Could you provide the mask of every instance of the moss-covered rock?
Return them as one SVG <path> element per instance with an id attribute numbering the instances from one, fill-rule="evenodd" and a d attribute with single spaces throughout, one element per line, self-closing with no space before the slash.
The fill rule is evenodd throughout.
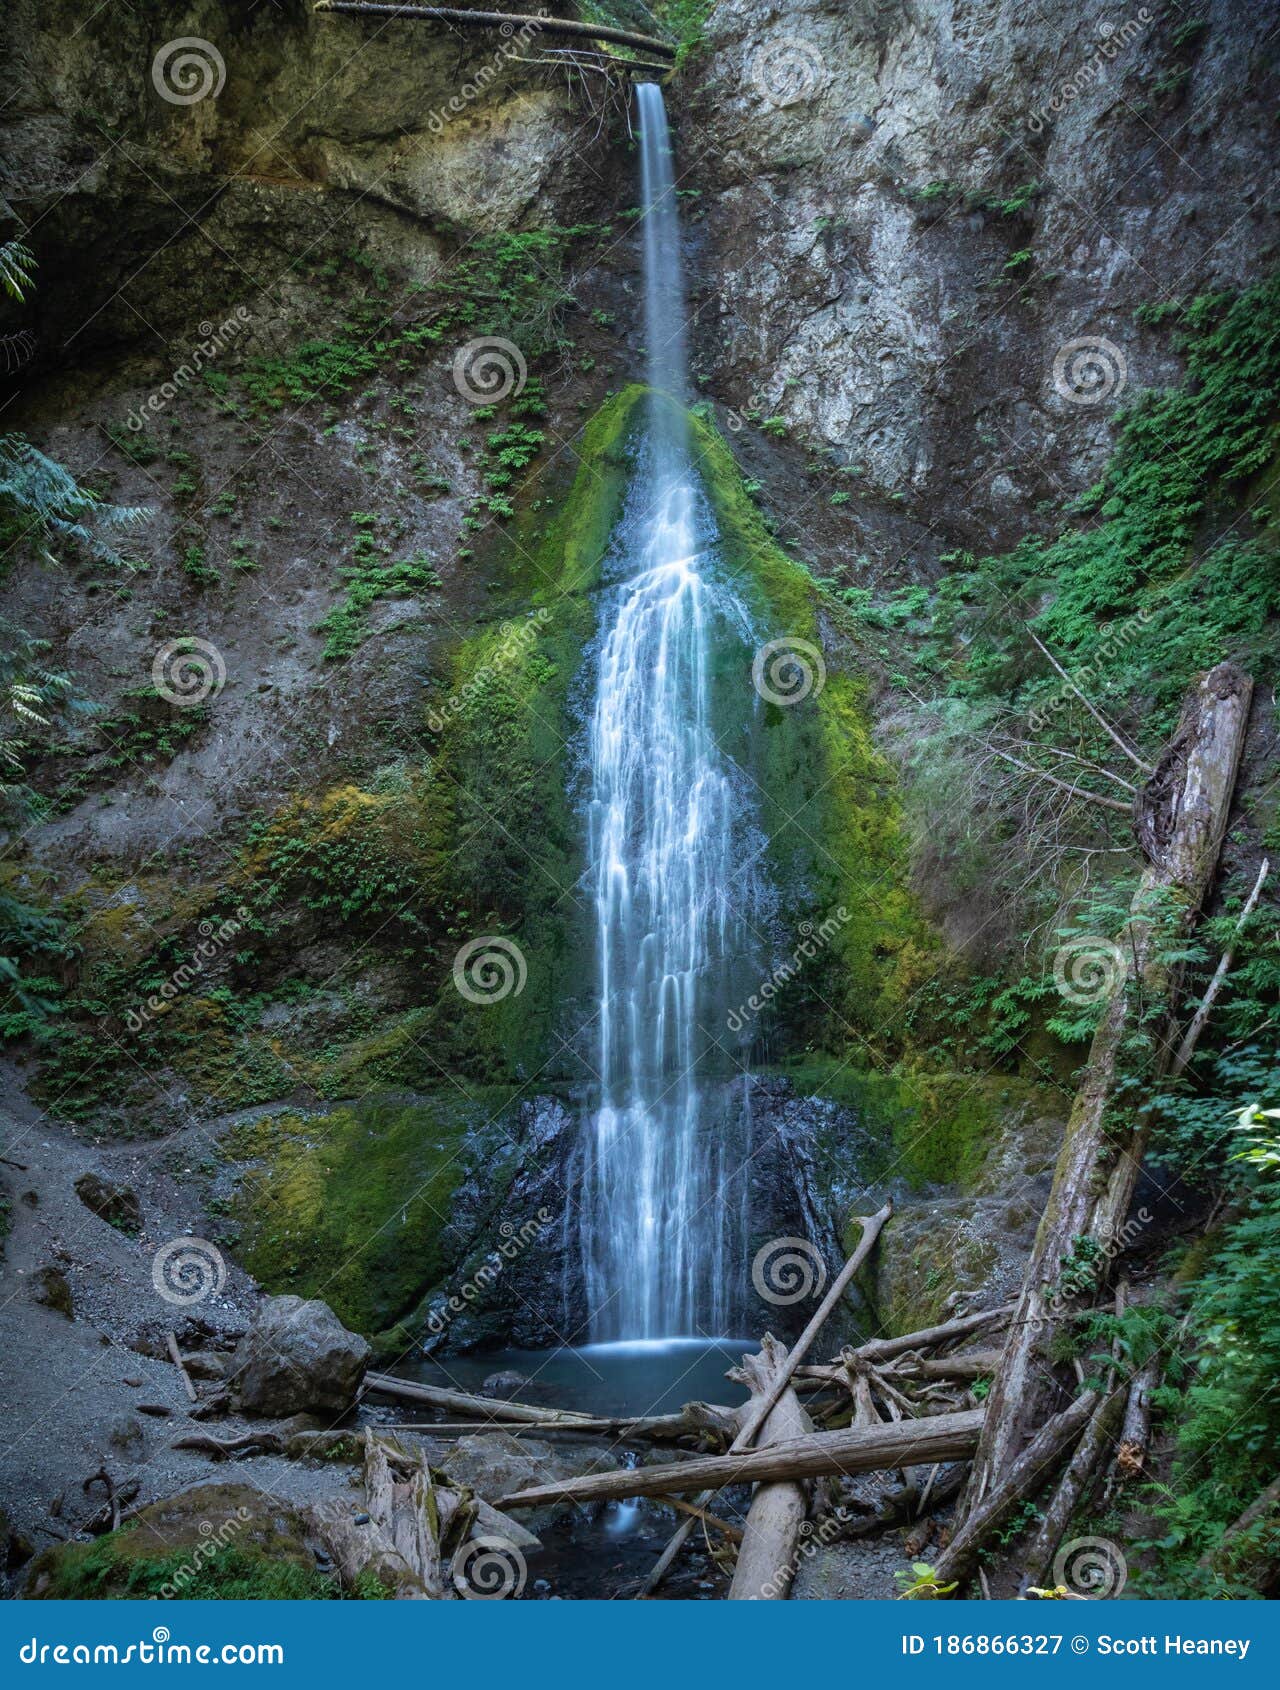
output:
<path id="1" fill-rule="evenodd" d="M 345 1594 L 335 1577 L 318 1569 L 314 1552 L 317 1542 L 300 1512 L 249 1485 L 214 1484 L 197 1487 L 143 1508 L 132 1522 L 89 1543 L 67 1543 L 47 1550 L 33 1562 L 23 1595 L 41 1599 L 330 1599 L 343 1596 L 382 1597 L 386 1592 L 372 1583 Z"/>

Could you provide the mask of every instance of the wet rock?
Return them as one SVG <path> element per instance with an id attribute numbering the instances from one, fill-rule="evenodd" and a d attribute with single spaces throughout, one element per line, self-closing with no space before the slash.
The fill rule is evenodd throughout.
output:
<path id="1" fill-rule="evenodd" d="M 231 1356 L 226 1352 L 196 1350 L 184 1354 L 183 1363 L 186 1370 L 193 1379 L 221 1381 L 228 1377 L 231 1367 Z"/>
<path id="2" fill-rule="evenodd" d="M 528 1377 L 515 1370 L 503 1370 L 488 1376 L 481 1385 L 481 1394 L 492 1397 L 511 1399 L 530 1383 Z"/>
<path id="3" fill-rule="evenodd" d="M 571 1445 L 555 1448 L 537 1439 L 517 1438 L 503 1431 L 462 1437 L 434 1467 L 491 1502 L 520 1489 L 557 1482 L 614 1466 L 613 1457 L 595 1446 Z M 520 1519 L 527 1530 L 539 1534 L 559 1519 L 574 1515 L 575 1505 L 567 1502 L 522 1511 Z"/>
<path id="4" fill-rule="evenodd" d="M 304 1516 L 290 1505 L 247 1484 L 213 1484 L 199 1486 L 143 1507 L 125 1530 L 100 1537 L 95 1558 L 99 1566 L 91 1589 L 84 1586 L 79 1568 L 85 1546 L 71 1542 L 43 1552 L 32 1566 L 23 1596 L 46 1599 L 87 1595 L 121 1597 L 136 1587 L 139 1566 L 151 1561 L 172 1566 L 176 1559 L 183 1566 L 174 1586 L 158 1593 L 173 1596 L 215 1594 L 218 1565 L 222 1552 L 234 1547 L 239 1564 L 237 1578 L 260 1581 L 261 1587 L 246 1594 L 316 1595 L 324 1592 L 301 1585 L 292 1591 L 282 1586 L 292 1568 L 315 1577 L 314 1537 Z"/>
<path id="5" fill-rule="evenodd" d="M 123 1412 L 112 1418 L 107 1431 L 107 1441 L 112 1449 L 132 1460 L 141 1459 L 145 1449 L 145 1437 L 142 1424 L 133 1413 Z"/>
<path id="6" fill-rule="evenodd" d="M 286 1296 L 268 1299 L 235 1350 L 231 1362 L 231 1390 L 234 1403 L 244 1413 L 268 1416 L 285 1416 L 303 1412 L 341 1413 L 351 1408 L 369 1360 L 370 1348 L 365 1339 L 348 1331 L 325 1302 Z"/>
<path id="7" fill-rule="evenodd" d="M 69 1282 L 61 1269 L 51 1265 L 39 1269 L 32 1277 L 33 1296 L 37 1302 L 62 1314 L 69 1319 L 74 1319 L 74 1304 Z"/>
<path id="8" fill-rule="evenodd" d="M 134 1234 L 140 1231 L 142 1226 L 142 1213 L 139 1199 L 131 1187 L 110 1182 L 93 1172 L 86 1172 L 75 1181 L 75 1190 L 82 1203 L 103 1220 L 124 1232 Z"/>

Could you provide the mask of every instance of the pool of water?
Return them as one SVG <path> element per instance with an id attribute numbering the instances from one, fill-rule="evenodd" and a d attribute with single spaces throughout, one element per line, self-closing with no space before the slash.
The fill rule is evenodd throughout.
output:
<path id="1" fill-rule="evenodd" d="M 734 1407 L 746 1399 L 745 1389 L 725 1379 L 725 1373 L 758 1345 L 750 1339 L 693 1337 L 603 1344 L 535 1351 L 512 1349 L 403 1362 L 397 1370 L 406 1378 L 476 1393 L 486 1379 L 499 1372 L 520 1373 L 529 1383 L 504 1394 L 531 1403 L 583 1412 L 599 1417 L 658 1414 L 678 1411 L 685 1402 L 702 1401 Z"/>

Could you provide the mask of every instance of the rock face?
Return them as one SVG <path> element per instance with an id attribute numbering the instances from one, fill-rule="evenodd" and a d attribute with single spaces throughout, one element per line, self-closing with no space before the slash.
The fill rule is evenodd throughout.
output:
<path id="1" fill-rule="evenodd" d="M 86 1172 L 75 1181 L 75 1190 L 82 1202 L 101 1219 L 125 1232 L 136 1233 L 142 1229 L 142 1213 L 138 1197 L 131 1187 L 113 1183 L 92 1172 Z"/>
<path id="2" fill-rule="evenodd" d="M 243 1413 L 274 1417 L 304 1412 L 340 1414 L 351 1408 L 368 1363 L 371 1349 L 364 1339 L 346 1330 L 324 1302 L 287 1296 L 268 1299 L 234 1353 L 230 1367 L 233 1401 Z"/>
<path id="3" fill-rule="evenodd" d="M 697 241 L 696 355 L 711 390 L 730 410 L 777 416 L 835 465 L 854 467 L 843 546 L 877 570 L 906 557 L 920 570 L 956 544 L 1009 546 L 1035 524 L 1037 502 L 1086 485 L 1109 443 L 1111 416 L 1123 396 L 1171 377 L 1176 367 L 1169 338 L 1134 318 L 1136 307 L 1237 285 L 1253 276 L 1277 226 L 1274 167 L 1265 114 L 1275 106 L 1277 63 L 1266 44 L 1274 20 L 1269 8 L 1214 0 L 1194 13 L 1153 5 L 1121 14 L 1105 0 L 1033 8 L 1008 0 L 939 0 L 925 8 L 803 0 L 721 0 L 712 10 L 699 88 L 680 91 L 678 152 L 708 208 Z M 1096 400 L 1074 381 L 1066 347 L 1081 338 L 1102 339 Z"/>

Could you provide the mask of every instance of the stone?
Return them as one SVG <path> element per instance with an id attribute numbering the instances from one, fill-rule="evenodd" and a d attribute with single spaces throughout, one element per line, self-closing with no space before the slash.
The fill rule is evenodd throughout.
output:
<path id="1" fill-rule="evenodd" d="M 544 1441 L 498 1433 L 479 1433 L 458 1439 L 441 1460 L 432 1459 L 432 1466 L 489 1501 L 520 1489 L 557 1482 L 616 1465 L 609 1452 L 587 1445 L 553 1447 Z M 535 1534 L 576 1511 L 573 1503 L 554 1503 L 520 1513 L 525 1529 Z"/>
<path id="2" fill-rule="evenodd" d="M 107 1441 L 113 1449 L 131 1459 L 140 1459 L 145 1449 L 145 1437 L 142 1424 L 133 1413 L 123 1412 L 112 1418 L 107 1431 Z"/>
<path id="3" fill-rule="evenodd" d="M 225 1352 L 195 1350 L 183 1355 L 183 1365 L 192 1379 L 222 1381 L 227 1377 L 231 1368 L 231 1356 Z"/>
<path id="4" fill-rule="evenodd" d="M 340 1414 L 352 1408 L 372 1352 L 364 1338 L 347 1330 L 325 1302 L 285 1295 L 265 1301 L 231 1358 L 230 1381 L 234 1405 L 246 1414 L 281 1417 L 303 1412 Z"/>
<path id="5" fill-rule="evenodd" d="M 33 1294 L 36 1301 L 70 1319 L 74 1319 L 74 1307 L 71 1289 L 65 1274 L 58 1267 L 46 1266 L 37 1271 L 32 1278 Z"/>
<path id="6" fill-rule="evenodd" d="M 131 1187 L 110 1182 L 90 1171 L 81 1175 L 75 1182 L 76 1194 L 85 1205 L 100 1218 L 123 1232 L 134 1234 L 140 1231 L 142 1226 L 142 1212 L 138 1197 Z"/>
<path id="7" fill-rule="evenodd" d="M 488 1376 L 481 1385 L 481 1395 L 510 1399 L 531 1382 L 526 1376 L 515 1370 L 503 1370 Z"/>

